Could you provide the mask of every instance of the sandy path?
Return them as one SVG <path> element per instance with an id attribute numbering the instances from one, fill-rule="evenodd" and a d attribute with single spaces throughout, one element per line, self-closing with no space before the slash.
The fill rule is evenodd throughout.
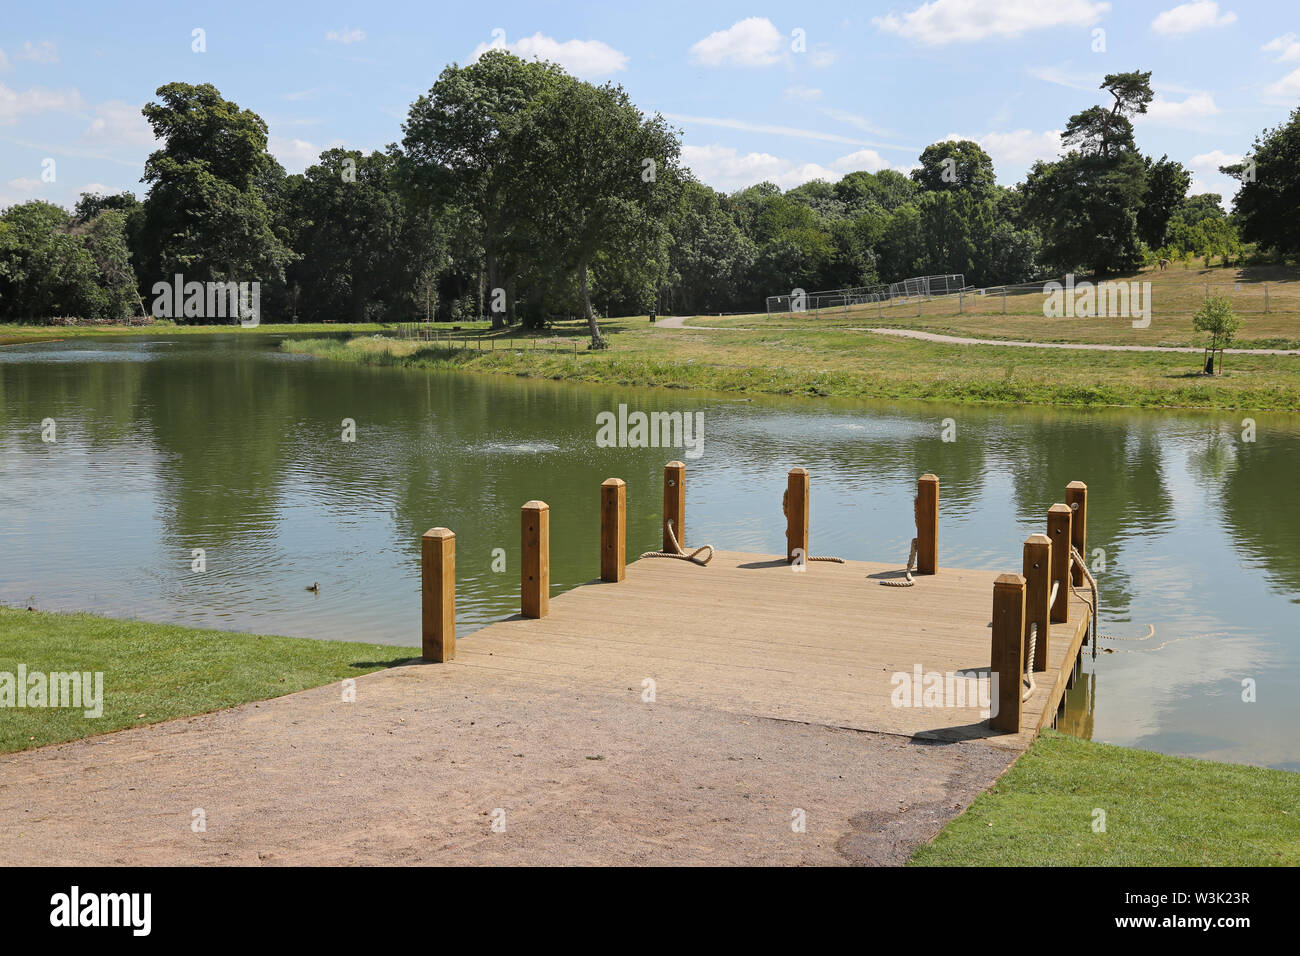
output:
<path id="1" fill-rule="evenodd" d="M 1093 351 L 1161 352 L 1178 353 L 1202 353 L 1203 349 L 1199 347 L 1185 347 L 1099 344 L 1091 343 L 1055 343 L 973 338 L 901 328 L 847 328 L 842 331 L 863 332 L 901 337 L 946 344 L 1004 346 L 1012 347 Z M 685 316 L 660 317 L 655 324 L 659 328 L 697 330 L 704 331 L 760 331 L 751 327 L 710 327 L 685 324 Z M 1300 356 L 1300 350 L 1272 349 L 1229 349 L 1223 350 L 1228 354 Z"/>
<path id="2" fill-rule="evenodd" d="M 0 864 L 224 864 L 898 864 L 1002 772 L 1012 755 L 978 742 L 926 744 L 899 737 L 746 716 L 664 699 L 642 704 L 639 687 L 585 685 L 569 678 L 525 682 L 505 671 L 454 664 L 398 667 L 356 679 L 356 703 L 343 703 L 339 684 L 201 716 L 0 757 Z M 791 832 L 791 813 L 806 810 L 807 832 Z M 195 808 L 206 813 L 206 833 L 190 829 Z M 505 833 L 491 831 L 491 813 L 505 810 Z"/>

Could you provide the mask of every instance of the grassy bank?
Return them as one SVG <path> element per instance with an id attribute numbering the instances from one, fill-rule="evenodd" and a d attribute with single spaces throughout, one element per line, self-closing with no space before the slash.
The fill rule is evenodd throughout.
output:
<path id="1" fill-rule="evenodd" d="M 1174 865 L 1241 866 L 1300 864 L 1300 774 L 1176 757 L 1094 743 L 1047 731 L 989 793 L 982 794 L 930 844 L 919 848 L 910 863 L 928 866 L 1024 865 L 1029 866 L 1165 866 Z M 1097 809 L 1105 812 L 1105 832 L 1093 832 Z"/>
<path id="2" fill-rule="evenodd" d="M 603 324 L 612 348 L 599 352 L 587 351 L 580 326 L 561 326 L 558 338 L 535 342 L 526 333 L 476 335 L 453 347 L 371 337 L 349 340 L 298 340 L 283 343 L 286 350 L 364 364 L 459 370 L 590 383 L 714 390 L 743 393 L 973 403 L 1275 410 L 1300 410 L 1300 358 L 1262 355 L 1229 355 L 1223 376 L 1201 376 L 1197 353 L 1093 352 L 931 343 L 838 328 L 721 329 L 712 331 L 653 328 L 644 320 L 610 320 Z"/>
<path id="3" fill-rule="evenodd" d="M 3 708 L 0 724 L 0 754 L 266 699 L 377 670 L 413 656 L 411 648 L 232 633 L 76 614 L 32 612 L 0 607 L 0 671 L 15 674 L 21 662 L 29 673 L 81 671 L 103 672 L 103 715 L 88 719 L 80 708 Z"/>

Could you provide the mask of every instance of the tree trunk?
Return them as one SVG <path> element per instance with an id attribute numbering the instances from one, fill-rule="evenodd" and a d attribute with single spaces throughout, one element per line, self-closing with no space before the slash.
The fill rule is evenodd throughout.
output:
<path id="1" fill-rule="evenodd" d="M 579 272 L 583 313 L 592 335 L 593 343 L 601 342 L 601 334 L 593 313 L 590 298 L 588 275 L 588 266 L 586 258 L 583 258 L 579 265 Z"/>

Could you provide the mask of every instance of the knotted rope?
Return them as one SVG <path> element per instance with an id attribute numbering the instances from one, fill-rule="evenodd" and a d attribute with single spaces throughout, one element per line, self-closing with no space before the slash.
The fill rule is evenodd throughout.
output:
<path id="1" fill-rule="evenodd" d="M 918 554 L 918 537 L 913 537 L 910 544 L 909 556 L 905 570 L 905 580 L 882 579 L 878 582 L 883 586 L 896 587 L 912 587 L 915 583 L 911 573 L 916 569 L 916 562 Z M 919 496 L 914 496 L 914 522 L 919 529 Z"/>
<path id="2" fill-rule="evenodd" d="M 646 552 L 641 555 L 642 558 L 674 558 L 691 561 L 702 567 L 707 565 L 711 560 L 714 554 L 713 546 L 707 544 L 696 549 L 688 554 L 677 540 L 674 532 L 671 519 L 667 519 L 665 524 L 671 543 L 675 549 L 673 552 L 657 551 Z M 708 556 L 702 559 L 697 556 L 707 550 Z"/>
<path id="3" fill-rule="evenodd" d="M 831 556 L 819 556 L 805 555 L 805 561 L 816 561 L 840 563 L 845 563 L 845 560 L 839 557 Z M 789 521 L 788 504 L 788 489 L 783 493 L 782 504 L 783 515 L 787 518 L 787 534 Z"/>

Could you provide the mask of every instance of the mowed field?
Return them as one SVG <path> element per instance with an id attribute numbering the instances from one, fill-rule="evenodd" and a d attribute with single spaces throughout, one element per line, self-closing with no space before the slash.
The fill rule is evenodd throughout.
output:
<path id="1" fill-rule="evenodd" d="M 838 328 L 899 327 L 970 337 L 1029 341 L 1129 345 L 1202 346 L 1206 337 L 1193 329 L 1192 316 L 1208 294 L 1227 297 L 1243 321 L 1236 347 L 1300 348 L 1300 270 L 1277 266 L 1234 268 L 1186 268 L 1176 263 L 1163 272 L 1154 269 L 1108 277 L 1108 281 L 1150 283 L 1151 322 L 1147 328 L 1134 328 L 1128 318 L 1092 317 L 1048 318 L 1043 315 L 1044 297 L 1042 284 L 990 290 L 986 293 L 907 302 L 829 308 L 797 314 L 783 313 L 691 319 L 692 324 L 726 327 L 801 328 Z"/>

